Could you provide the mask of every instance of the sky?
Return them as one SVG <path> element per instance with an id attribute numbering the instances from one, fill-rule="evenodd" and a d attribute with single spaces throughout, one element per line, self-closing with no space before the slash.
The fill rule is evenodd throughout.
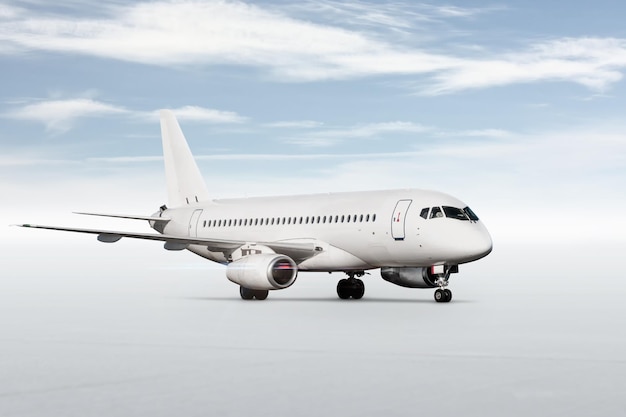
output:
<path id="1" fill-rule="evenodd" d="M 166 200 L 157 109 L 174 109 L 214 198 L 400 188 L 438 189 L 464 200 L 484 220 L 495 242 L 625 242 L 626 220 L 617 213 L 625 205 L 626 165 L 626 82 L 626 31 L 623 22 L 626 6 L 616 1 L 550 3 L 535 1 L 484 2 L 270 1 L 55 1 L 0 1 L 0 191 L 7 224 L 28 222 L 79 225 L 84 221 L 70 212 L 91 210 L 150 215 Z M 22 229 L 3 227 L 5 236 L 27 240 Z"/>

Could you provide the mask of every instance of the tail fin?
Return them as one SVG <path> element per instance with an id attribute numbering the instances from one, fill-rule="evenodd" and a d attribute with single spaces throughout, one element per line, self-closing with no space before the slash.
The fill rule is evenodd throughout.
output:
<path id="1" fill-rule="evenodd" d="M 209 199 L 209 195 L 204 181 L 199 170 L 180 127 L 172 111 L 168 110 L 160 110 L 160 120 L 162 140 L 168 196 L 168 204 L 172 207 L 182 206 L 188 204 Z"/>

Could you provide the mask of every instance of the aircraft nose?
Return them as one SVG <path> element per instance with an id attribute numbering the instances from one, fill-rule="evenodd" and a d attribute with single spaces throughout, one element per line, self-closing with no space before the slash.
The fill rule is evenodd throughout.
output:
<path id="1" fill-rule="evenodd" d="M 479 226 L 470 230 L 466 229 L 466 233 L 463 233 L 463 239 L 459 239 L 455 252 L 457 262 L 462 263 L 471 262 L 482 258 L 488 255 L 492 251 L 493 243 L 490 235 L 486 228 L 482 225 L 478 224 L 473 226 Z"/>
<path id="2" fill-rule="evenodd" d="M 490 235 L 488 231 L 483 227 L 477 235 L 476 240 L 474 244 L 474 248 L 476 255 L 475 259 L 479 259 L 484 257 L 488 255 L 492 251 L 493 247 L 493 243 Z"/>

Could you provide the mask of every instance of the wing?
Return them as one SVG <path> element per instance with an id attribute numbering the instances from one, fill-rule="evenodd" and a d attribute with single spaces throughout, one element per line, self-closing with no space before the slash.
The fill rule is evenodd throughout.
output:
<path id="1" fill-rule="evenodd" d="M 267 246 L 277 253 L 288 256 L 298 263 L 314 256 L 322 250 L 313 243 L 293 242 L 286 241 L 266 242 L 252 242 L 233 240 L 228 240 L 194 237 L 184 237 L 172 235 L 129 232 L 65 227 L 50 226 L 30 224 L 20 224 L 19 227 L 72 232 L 80 233 L 93 234 L 97 235 L 98 241 L 110 243 L 119 241 L 122 237 L 148 240 L 161 241 L 165 242 L 164 247 L 169 250 L 180 250 L 185 249 L 190 245 L 198 245 L 205 246 L 209 251 L 218 252 L 231 253 L 238 248 L 246 244 L 253 243 L 260 245 Z"/>

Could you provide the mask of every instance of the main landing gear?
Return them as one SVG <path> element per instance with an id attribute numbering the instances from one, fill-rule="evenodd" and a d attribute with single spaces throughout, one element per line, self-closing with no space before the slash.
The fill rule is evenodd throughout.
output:
<path id="1" fill-rule="evenodd" d="M 265 300 L 268 296 L 269 291 L 267 290 L 257 290 L 251 289 L 241 286 L 240 287 L 240 295 L 242 299 L 247 300 L 251 300 L 255 298 L 258 300 Z"/>
<path id="2" fill-rule="evenodd" d="M 366 273 L 363 271 L 351 271 L 347 272 L 348 278 L 340 280 L 337 285 L 337 293 L 340 299 L 347 299 L 351 298 L 356 299 L 361 299 L 364 294 L 365 288 L 364 284 L 362 280 L 354 277 L 361 277 Z"/>

